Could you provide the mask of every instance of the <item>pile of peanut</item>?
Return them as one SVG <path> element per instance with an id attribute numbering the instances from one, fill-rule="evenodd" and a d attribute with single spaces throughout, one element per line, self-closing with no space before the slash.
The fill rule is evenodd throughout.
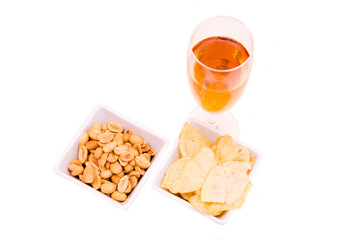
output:
<path id="1" fill-rule="evenodd" d="M 78 159 L 72 160 L 68 168 L 69 172 L 74 176 L 78 176 L 81 181 L 87 184 L 118 201 L 125 201 L 128 195 L 137 184 L 141 177 L 145 174 L 145 170 L 151 166 L 151 159 L 155 152 L 142 137 L 127 130 L 125 132 L 122 126 L 114 122 L 110 122 L 106 124 L 95 122 L 87 132 L 83 133 L 79 140 L 79 146 Z"/>

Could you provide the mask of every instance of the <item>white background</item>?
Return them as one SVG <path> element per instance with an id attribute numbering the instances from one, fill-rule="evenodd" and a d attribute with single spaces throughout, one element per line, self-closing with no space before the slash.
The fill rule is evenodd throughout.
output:
<path id="1" fill-rule="evenodd" d="M 345 1 L 188 1 L 184 3 L 161 1 L 78 1 L 72 0 L 50 1 L 8 1 L 0 1 L 0 86 L 1 122 L 0 126 L 1 170 L 0 239 L 11 239 L 174 239 L 348 239 L 349 208 L 348 145 L 349 127 L 348 104 L 349 100 L 348 71 L 349 41 L 348 28 L 349 16 Z M 254 185 L 242 209 L 234 212 L 229 222 L 223 226 L 217 224 L 155 191 L 151 187 L 152 177 L 148 180 L 132 206 L 124 213 L 90 193 L 53 173 L 53 166 L 82 123 L 96 104 L 102 103 L 164 135 L 173 143 L 179 133 L 185 118 L 196 106 L 188 85 L 186 73 L 186 54 L 189 38 L 196 25 L 203 20 L 218 15 L 235 16 L 248 26 L 255 38 L 255 58 L 250 80 L 243 96 L 231 111 L 237 119 L 240 127 L 240 139 L 261 151 L 264 157 L 254 179 Z"/>

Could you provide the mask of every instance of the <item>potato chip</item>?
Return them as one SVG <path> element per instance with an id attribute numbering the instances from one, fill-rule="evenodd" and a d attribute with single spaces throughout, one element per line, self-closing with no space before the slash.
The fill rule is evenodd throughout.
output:
<path id="1" fill-rule="evenodd" d="M 197 128 L 193 127 L 190 125 L 186 123 L 183 128 L 180 135 L 179 140 L 179 150 L 183 158 L 184 157 L 193 157 L 201 148 L 205 146 L 209 147 L 211 146 L 211 142 L 202 135 Z"/>
<path id="2" fill-rule="evenodd" d="M 177 184 L 175 191 L 182 193 L 192 192 L 198 190 L 202 187 L 205 180 L 209 173 L 217 166 L 213 152 L 210 148 L 206 147 L 202 147 L 193 158 L 188 161 L 187 162 L 180 176 L 177 180 Z"/>
<path id="3" fill-rule="evenodd" d="M 212 203 L 213 205 L 214 203 L 203 202 L 202 203 L 200 194 L 195 194 L 191 197 L 190 197 L 188 201 L 189 201 L 194 208 L 201 212 L 205 214 L 210 215 L 216 216 L 221 214 L 223 212 L 221 211 L 215 211 L 211 213 L 210 211 Z"/>
<path id="4" fill-rule="evenodd" d="M 217 164 L 229 161 L 249 161 L 250 159 L 250 150 L 237 144 L 232 138 L 232 137 L 228 135 L 225 135 L 218 138 L 217 138 L 214 149 Z"/>
<path id="5" fill-rule="evenodd" d="M 172 163 L 168 168 L 167 170 L 161 186 L 170 190 L 171 192 L 176 193 L 178 193 L 173 191 L 173 186 L 176 190 L 175 184 L 176 186 L 177 181 L 179 178 L 187 162 L 188 161 L 191 159 L 187 158 L 180 158 Z"/>
<path id="6" fill-rule="evenodd" d="M 194 194 L 195 196 L 195 192 L 190 192 L 186 193 L 180 193 L 181 197 L 186 200 L 189 200 Z"/>
<path id="7" fill-rule="evenodd" d="M 213 152 L 210 148 L 206 147 L 202 147 L 198 152 L 192 159 L 188 158 L 182 158 L 171 164 L 167 171 L 163 181 L 162 187 L 168 188 L 172 193 L 186 193 L 195 191 L 201 188 L 209 172 L 217 166 L 214 156 Z"/>
<path id="8" fill-rule="evenodd" d="M 230 204 L 234 202 L 240 198 L 244 190 L 249 182 L 249 178 L 247 174 L 247 170 L 251 168 L 251 163 L 244 161 L 229 161 L 223 163 L 219 165 L 214 169 L 210 172 L 205 181 L 201 190 L 201 200 L 204 202 L 210 202 L 225 203 Z"/>
<path id="9" fill-rule="evenodd" d="M 226 211 L 234 209 L 240 209 L 242 206 L 246 198 L 248 193 L 252 186 L 252 184 L 253 183 L 249 182 L 240 198 L 231 204 L 221 203 L 214 203 L 210 204 L 208 212 L 209 215 L 213 215 L 216 216 L 220 214 L 224 211 Z"/>

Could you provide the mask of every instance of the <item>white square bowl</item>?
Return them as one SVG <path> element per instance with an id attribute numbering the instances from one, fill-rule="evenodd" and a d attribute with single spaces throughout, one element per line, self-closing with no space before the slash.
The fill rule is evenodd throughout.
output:
<path id="1" fill-rule="evenodd" d="M 166 147 L 168 143 L 167 139 L 136 122 L 109 108 L 102 105 L 98 105 L 93 110 L 80 129 L 76 134 L 71 142 L 58 160 L 54 168 L 55 172 L 70 181 L 93 193 L 115 206 L 125 211 L 131 204 L 152 172 L 156 163 L 162 158 Z M 146 171 L 144 175 L 140 180 L 137 185 L 128 196 L 125 202 L 119 202 L 106 195 L 86 184 L 70 174 L 68 170 L 68 166 L 73 159 L 77 159 L 78 155 L 78 141 L 82 133 L 87 131 L 91 127 L 94 122 L 109 123 L 107 122 L 114 121 L 122 125 L 126 129 L 143 137 L 148 142 L 150 147 L 156 151 L 156 155 L 153 157 L 151 166 Z"/>
<path id="2" fill-rule="evenodd" d="M 187 201 L 182 198 L 178 195 L 172 193 L 166 189 L 162 188 L 161 184 L 167 169 L 171 163 L 179 158 L 180 156 L 178 148 L 178 137 L 175 143 L 174 143 L 162 165 L 160 167 L 154 179 L 152 184 L 155 189 L 167 196 L 205 216 L 217 223 L 222 224 L 226 224 L 234 210 L 227 211 L 220 215 L 216 217 L 207 215 L 193 208 L 191 204 Z M 209 126 L 205 124 L 192 119 L 188 119 L 187 123 L 199 129 L 202 134 L 214 144 L 217 138 L 226 134 Z M 255 149 L 240 141 L 234 138 L 233 138 L 235 142 L 242 146 L 249 148 L 251 151 L 251 156 L 256 157 L 256 161 L 251 170 L 249 175 L 251 179 L 259 164 L 260 164 L 261 156 Z"/>

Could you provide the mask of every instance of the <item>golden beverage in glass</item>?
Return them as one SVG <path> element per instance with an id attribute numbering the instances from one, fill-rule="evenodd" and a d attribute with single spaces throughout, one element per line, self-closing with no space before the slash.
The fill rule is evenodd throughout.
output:
<path id="1" fill-rule="evenodd" d="M 238 128 L 235 120 L 232 115 L 227 112 L 238 100 L 241 96 L 246 85 L 249 77 L 252 65 L 253 49 L 253 39 L 247 28 L 239 21 L 230 17 L 215 17 L 207 20 L 200 24 L 195 30 L 192 36 L 188 51 L 188 76 L 190 85 L 195 98 L 204 111 L 198 110 L 192 113 L 191 117 L 208 123 L 237 137 L 238 133 Z"/>

